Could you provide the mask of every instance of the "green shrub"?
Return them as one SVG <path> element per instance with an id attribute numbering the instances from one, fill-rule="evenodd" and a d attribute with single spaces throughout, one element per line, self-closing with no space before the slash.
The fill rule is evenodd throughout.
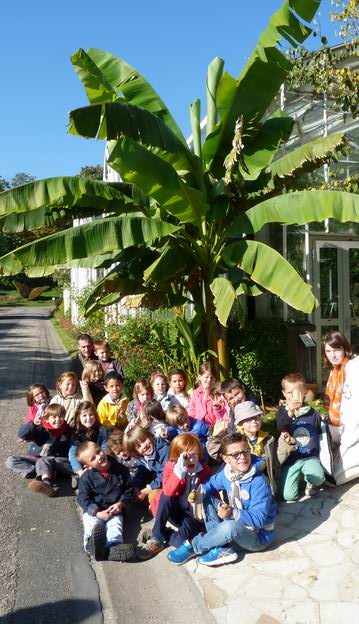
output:
<path id="1" fill-rule="evenodd" d="M 281 378 L 289 372 L 290 365 L 289 361 L 287 327 L 285 323 L 277 319 L 249 321 L 242 329 L 238 322 L 234 322 L 229 326 L 228 335 L 232 371 L 234 377 L 238 377 L 258 396 L 262 393 L 265 402 L 271 404 L 277 402 L 281 395 Z"/>

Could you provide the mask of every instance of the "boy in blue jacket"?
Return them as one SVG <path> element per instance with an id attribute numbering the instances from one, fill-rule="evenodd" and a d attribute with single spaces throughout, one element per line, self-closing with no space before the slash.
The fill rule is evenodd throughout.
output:
<path id="1" fill-rule="evenodd" d="M 232 433 L 225 436 L 222 443 L 222 456 L 225 463 L 223 469 L 213 476 L 204 484 L 205 500 L 205 522 L 207 533 L 195 536 L 191 543 L 187 540 L 179 547 L 168 554 L 169 562 L 180 565 L 201 554 L 198 560 L 202 565 L 215 566 L 238 560 L 238 552 L 232 548 L 232 544 L 249 551 L 255 552 L 263 550 L 272 543 L 274 535 L 274 523 L 276 512 L 276 507 L 268 481 L 261 471 L 262 460 L 252 455 L 246 437 L 239 433 Z M 223 493 L 221 499 L 214 497 L 218 493 Z"/>
<path id="2" fill-rule="evenodd" d="M 93 555 L 95 560 L 125 561 L 131 558 L 134 552 L 133 544 L 123 544 L 123 514 L 127 505 L 131 500 L 133 492 L 128 469 L 114 458 L 107 455 L 96 443 L 88 441 L 82 443 L 77 450 L 77 457 L 84 469 L 79 481 L 78 503 L 83 510 L 84 536 L 84 546 L 86 551 Z"/>

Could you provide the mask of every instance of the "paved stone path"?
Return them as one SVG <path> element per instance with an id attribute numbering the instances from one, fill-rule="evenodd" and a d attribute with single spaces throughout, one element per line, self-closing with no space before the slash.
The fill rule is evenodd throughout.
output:
<path id="1" fill-rule="evenodd" d="M 359 482 L 357 480 L 340 487 L 324 489 L 313 499 L 306 498 L 294 503 L 280 503 L 276 528 L 276 541 L 270 550 L 255 554 L 245 554 L 238 562 L 217 568 L 202 567 L 193 559 L 185 567 L 202 593 L 218 624 L 273 624 L 277 623 L 294 624 L 359 624 Z"/>

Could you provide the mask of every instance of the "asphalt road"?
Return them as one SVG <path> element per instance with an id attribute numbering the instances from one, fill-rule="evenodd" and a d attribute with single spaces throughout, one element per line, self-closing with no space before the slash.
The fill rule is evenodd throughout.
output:
<path id="1" fill-rule="evenodd" d="M 184 569 L 168 564 L 165 551 L 151 561 L 121 564 L 110 562 L 98 563 L 92 568 L 82 548 L 82 529 L 79 511 L 71 491 L 66 483 L 62 484 L 59 498 L 49 499 L 28 490 L 28 482 L 13 474 L 4 467 L 5 458 L 20 449 L 14 438 L 26 412 L 25 393 L 30 383 L 41 382 L 53 390 L 57 376 L 67 368 L 68 356 L 50 321 L 48 308 L 0 308 L 0 456 L 0 624 L 100 624 L 131 623 L 182 624 L 187 623 L 206 624 L 214 621 L 201 596 Z M 140 527 L 140 513 L 131 512 L 127 530 L 129 538 L 135 541 Z"/>

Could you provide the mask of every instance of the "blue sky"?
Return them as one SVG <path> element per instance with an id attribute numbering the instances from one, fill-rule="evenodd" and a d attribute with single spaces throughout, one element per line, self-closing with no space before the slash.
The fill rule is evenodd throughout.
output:
<path id="1" fill-rule="evenodd" d="M 236 76 L 255 44 L 260 33 L 267 24 L 269 16 L 279 8 L 282 0 L 228 0 L 220 2 L 212 0 L 182 0 L 176 3 L 165 0 L 123 2 L 119 0 L 109 0 L 105 3 L 95 0 L 63 0 L 56 2 L 45 0 L 12 0 L 2 5 L 1 62 L 2 94 L 0 101 L 0 176 L 10 180 L 17 172 L 25 172 L 40 178 L 61 175 L 76 175 L 82 166 L 102 163 L 104 143 L 72 136 L 66 133 L 68 111 L 87 104 L 86 96 L 70 62 L 70 56 L 79 48 L 97 47 L 121 57 L 137 68 L 153 85 L 167 104 L 185 134 L 190 135 L 188 106 L 197 96 L 201 97 L 204 115 L 204 86 L 208 63 L 216 56 L 224 57 L 226 70 Z M 331 42 L 337 42 L 327 16 L 330 9 L 330 0 L 323 0 L 320 19 L 323 32 L 330 35 Z"/>

